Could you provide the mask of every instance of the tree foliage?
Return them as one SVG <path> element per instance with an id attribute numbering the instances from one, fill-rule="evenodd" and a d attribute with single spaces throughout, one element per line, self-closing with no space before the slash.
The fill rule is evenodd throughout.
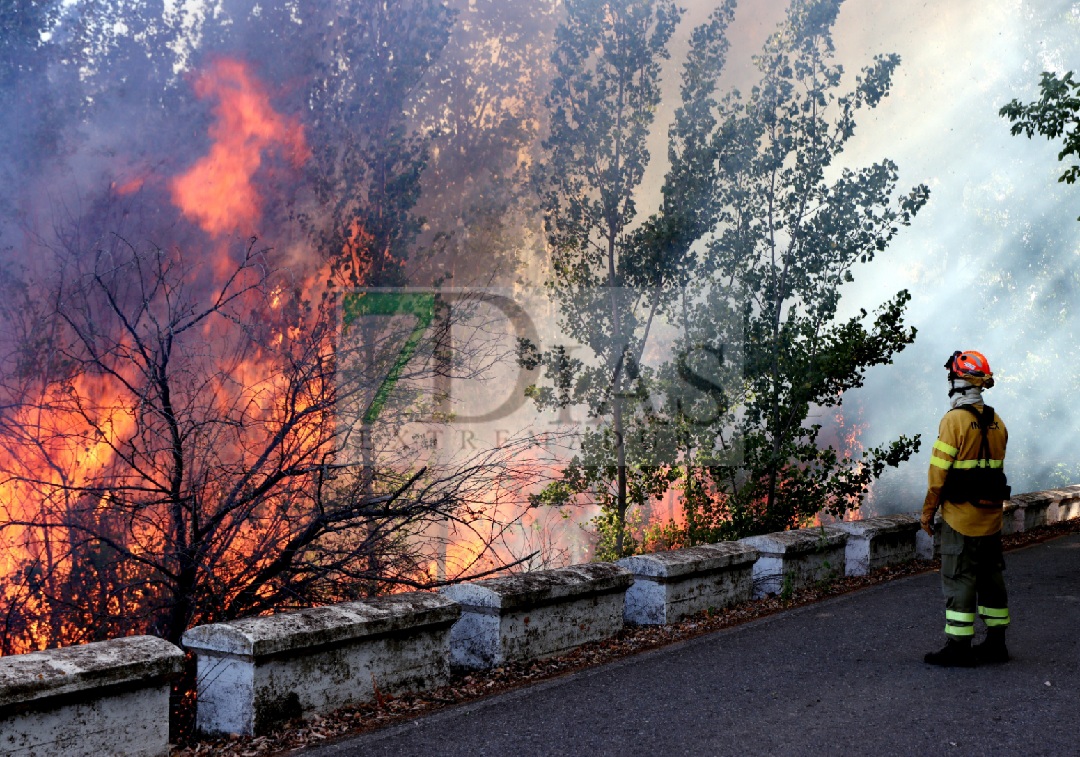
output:
<path id="1" fill-rule="evenodd" d="M 1053 72 L 1043 72 L 1039 86 L 1041 94 L 1038 100 L 1024 104 L 1015 98 L 1000 109 L 999 114 L 1012 122 L 1011 133 L 1015 135 L 1025 134 L 1029 139 L 1037 133 L 1051 140 L 1062 139 L 1064 145 L 1058 155 L 1058 161 L 1065 162 L 1071 156 L 1076 160 L 1080 160 L 1080 82 L 1074 80 L 1072 71 L 1060 76 Z M 1058 180 L 1072 185 L 1080 176 L 1080 162 L 1067 167 Z"/>
<path id="2" fill-rule="evenodd" d="M 843 69 L 832 61 L 832 32 L 840 2 L 797 0 L 756 61 L 762 78 L 746 99 L 729 98 L 716 136 L 722 170 L 717 187 L 727 218 L 718 225 L 703 262 L 707 275 L 715 282 L 731 281 L 742 312 L 743 368 L 748 396 L 738 427 L 744 461 L 738 469 L 710 468 L 720 531 L 747 532 L 794 527 L 822 510 L 838 516 L 856 505 L 885 465 L 897 465 L 918 449 L 917 441 L 903 438 L 854 460 L 818 439 L 821 424 L 807 422 L 812 410 L 840 406 L 844 392 L 860 387 L 868 367 L 890 363 L 892 355 L 913 341 L 916 331 L 903 325 L 903 310 L 910 296 L 905 290 L 880 307 L 871 321 L 867 313 L 837 322 L 841 286 L 853 279 L 852 268 L 873 259 L 925 203 L 929 191 L 922 185 L 895 199 L 897 168 L 889 160 L 856 170 L 836 164 L 855 127 L 856 112 L 874 107 L 888 94 L 898 55 L 880 56 L 860 73 L 851 92 L 841 92 Z"/>
<path id="3" fill-rule="evenodd" d="M 0 92 L 10 93 L 17 80 L 43 69 L 45 60 L 41 54 L 46 47 L 43 37 L 50 32 L 59 14 L 59 3 L 36 0 L 13 0 L 0 8 L 0 29 L 4 30 L 0 38 Z"/>
<path id="4" fill-rule="evenodd" d="M 457 0 L 451 4 L 456 13 L 450 40 L 426 78 L 426 95 L 417 106 L 417 120 L 431 135 L 430 156 L 421 179 L 422 193 L 416 210 L 425 218 L 425 228 L 418 242 L 426 255 L 412 258 L 409 273 L 413 282 L 432 282 L 446 277 L 456 286 L 511 283 L 524 267 L 539 260 L 544 230 L 526 177 L 529 165 L 539 157 L 539 136 L 546 119 L 543 98 L 553 69 L 548 56 L 560 5 L 556 0 L 522 3 L 493 0 Z"/>
<path id="5" fill-rule="evenodd" d="M 837 162 L 854 131 L 857 112 L 874 108 L 888 93 L 898 56 L 880 56 L 857 76 L 853 90 L 843 92 L 844 70 L 833 62 L 832 28 L 841 4 L 836 0 L 794 0 L 786 19 L 756 59 L 761 81 L 746 95 L 716 92 L 731 7 L 726 7 L 694 33 L 683 74 L 682 103 L 669 134 L 669 169 L 658 213 L 638 219 L 632 190 L 648 157 L 642 145 L 652 113 L 624 112 L 605 93 L 627 91 L 615 76 L 582 65 L 600 33 L 589 26 L 590 19 L 616 19 L 617 13 L 582 16 L 580 37 L 563 29 L 560 64 L 587 84 L 565 74 L 555 82 L 551 172 L 559 178 L 547 195 L 555 290 L 572 293 L 562 311 L 569 334 L 602 358 L 597 369 L 555 350 L 545 357 L 552 386 L 534 393 L 545 402 L 585 402 L 594 415 L 609 407 L 611 424 L 586 433 L 582 454 L 568 467 L 563 487 L 550 489 L 544 501 L 558 501 L 608 481 L 612 528 L 621 536 L 626 508 L 680 487 L 687 512 L 687 541 L 790 528 L 823 511 L 839 515 L 854 507 L 886 465 L 898 465 L 918 449 L 918 440 L 903 437 L 855 459 L 823 439 L 811 415 L 841 404 L 844 392 L 860 387 L 869 367 L 886 364 L 916 336 L 902 321 L 909 294 L 903 290 L 875 312 L 837 321 L 840 292 L 856 265 L 872 260 L 925 203 L 929 191 L 922 185 L 896 197 L 897 168 L 889 160 L 857 170 Z M 637 365 L 654 316 L 678 325 L 674 360 L 652 372 Z M 635 321 L 632 306 L 607 310 L 588 291 L 624 287 L 629 303 L 646 302 Z M 634 451 L 633 498 L 622 495 L 620 441 Z M 620 44 L 618 50 L 648 50 L 651 61 L 664 54 L 659 40 L 638 28 L 636 42 Z M 619 415 L 617 398 L 637 397 L 636 433 Z M 627 147 L 609 136 L 611 123 L 621 125 L 638 140 Z M 613 552 L 625 552 L 625 543 L 616 537 Z"/>
<path id="6" fill-rule="evenodd" d="M 59 114 L 55 112 L 56 99 L 48 85 L 50 67 L 58 57 L 44 39 L 52 31 L 60 12 L 59 3 L 36 0 L 13 0 L 0 7 L 0 123 L 0 212 L 5 211 L 23 172 L 31 169 L 36 155 L 55 150 L 57 139 Z"/>
<path id="7" fill-rule="evenodd" d="M 601 506 L 603 513 L 596 522 L 606 541 L 599 554 L 620 556 L 633 548 L 627 537 L 626 510 L 663 494 L 672 480 L 668 472 L 656 463 L 650 443 L 633 429 L 647 423 L 648 409 L 639 392 L 647 378 L 640 363 L 654 320 L 686 277 L 689 246 L 701 232 L 698 211 L 688 208 L 675 183 L 686 182 L 682 190 L 689 193 L 703 167 L 698 162 L 699 96 L 706 96 L 726 52 L 725 30 L 733 15 L 733 3 L 725 3 L 698 33 L 700 43 L 684 74 L 684 105 L 672 149 L 673 168 L 663 191 L 671 198 L 660 213 L 645 218 L 635 200 L 649 160 L 647 141 L 661 97 L 661 63 L 668 58 L 667 45 L 681 14 L 672 3 L 649 0 L 622 4 L 585 0 L 568 4 L 566 22 L 558 29 L 554 61 L 556 73 L 548 99 L 551 121 L 546 160 L 537 176 L 543 200 L 553 274 L 547 284 L 560 306 L 560 326 L 589 352 L 578 359 L 557 348 L 543 354 L 525 351 L 525 366 L 543 365 L 554 386 L 533 388 L 532 397 L 543 407 L 584 405 L 590 417 L 611 423 L 582 433 L 581 453 L 568 467 L 564 486 L 550 488 L 539 501 L 561 502 L 583 493 Z"/>
<path id="8" fill-rule="evenodd" d="M 411 131 L 411 108 L 426 75 L 448 41 L 453 16 L 444 5 L 433 0 L 398 0 L 390 3 L 353 2 L 343 9 L 332 6 L 335 17 L 331 34 L 323 42 L 328 54 L 321 61 L 312 91 L 312 109 L 318 116 L 312 136 L 316 148 L 314 185 L 319 198 L 328 211 L 329 222 L 322 234 L 322 247 L 328 251 L 345 285 L 387 286 L 403 284 L 402 263 L 423 222 L 412 212 L 420 196 L 420 178 L 428 158 L 430 135 Z"/>

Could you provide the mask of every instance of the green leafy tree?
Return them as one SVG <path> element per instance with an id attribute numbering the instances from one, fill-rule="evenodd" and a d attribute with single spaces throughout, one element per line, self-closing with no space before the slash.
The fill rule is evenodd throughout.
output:
<path id="1" fill-rule="evenodd" d="M 612 170 L 612 156 L 640 156 L 625 169 L 644 166 L 643 135 L 651 125 L 651 109 L 634 121 L 604 94 L 626 92 L 615 76 L 585 64 L 603 34 L 574 37 L 575 23 L 588 30 L 588 16 L 571 13 L 556 58 L 561 70 L 550 103 L 553 109 L 548 216 L 554 291 L 561 304 L 562 327 L 592 352 L 580 359 L 564 350 L 528 354 L 526 365 L 544 365 L 552 385 L 532 392 L 549 407 L 586 403 L 592 416 L 606 421 L 584 435 L 581 452 L 538 501 L 559 504 L 587 491 L 601 504 L 599 554 L 616 557 L 639 547 L 626 535 L 627 509 L 680 487 L 688 516 L 684 543 L 796 527 L 823 510 L 838 516 L 859 503 L 873 479 L 918 451 L 919 439 L 900 438 L 854 458 L 822 436 L 811 414 L 840 405 L 845 391 L 859 387 L 869 366 L 886 364 L 916 336 L 902 321 L 909 293 L 900 291 L 871 315 L 837 319 L 841 287 L 853 279 L 853 268 L 880 253 L 928 200 L 925 186 L 897 193 L 897 167 L 888 160 L 854 171 L 837 160 L 854 131 L 857 112 L 874 108 L 888 93 L 898 56 L 880 56 L 856 78 L 854 89 L 843 91 L 843 69 L 833 62 L 832 32 L 840 0 L 797 0 L 756 61 L 762 78 L 748 95 L 716 93 L 726 47 L 724 36 L 732 9 L 727 5 L 694 34 L 683 75 L 682 103 L 669 134 L 669 168 L 659 212 L 645 219 L 636 215 L 630 178 Z M 652 371 L 639 365 L 654 319 L 661 317 L 680 329 L 672 361 Z M 611 124 L 633 126 L 638 154 L 612 137 Z M 596 16 L 611 24 L 618 14 Z M 650 38 L 638 33 L 639 49 Z"/>
<path id="2" fill-rule="evenodd" d="M 1057 160 L 1064 162 L 1072 155 L 1074 160 L 1080 160 L 1080 82 L 1075 81 L 1071 71 L 1059 76 L 1052 72 L 1043 72 L 1040 83 L 1041 96 L 1038 100 L 1025 104 L 1015 98 L 1000 109 L 999 114 L 1012 122 L 1011 133 L 1015 135 L 1023 134 L 1030 139 L 1037 133 L 1051 140 L 1061 138 L 1064 143 Z M 1080 163 L 1073 163 L 1059 176 L 1059 181 L 1074 184 L 1080 176 Z"/>
<path id="3" fill-rule="evenodd" d="M 552 117 L 547 159 L 540 178 L 553 272 L 548 285 L 560 308 L 560 327 L 588 351 L 579 359 L 560 347 L 542 354 L 526 349 L 523 361 L 528 368 L 543 364 L 552 385 L 530 392 L 542 407 L 584 405 L 597 426 L 582 433 L 580 452 L 567 467 L 562 481 L 546 490 L 538 501 L 556 504 L 584 494 L 603 508 L 596 522 L 601 539 L 596 551 L 599 557 L 621 556 L 637 548 L 628 526 L 627 509 L 665 494 L 676 472 L 665 455 L 664 437 L 655 435 L 655 412 L 647 399 L 658 375 L 642 366 L 642 356 L 657 318 L 673 303 L 690 274 L 691 246 L 709 226 L 708 215 L 695 191 L 710 186 L 711 156 L 702 152 L 713 122 L 707 104 L 727 50 L 725 35 L 735 3 L 724 3 L 696 33 L 683 75 L 683 104 L 672 132 L 670 163 L 661 210 L 646 218 L 634 200 L 650 157 L 646 145 L 660 98 L 660 63 L 668 57 L 667 44 L 681 13 L 671 3 L 647 1 L 618 4 L 584 0 L 567 4 L 567 22 L 559 29 L 554 57 L 556 75 L 548 102 Z"/>
<path id="4" fill-rule="evenodd" d="M 842 285 L 853 280 L 853 267 L 872 260 L 927 201 L 928 189 L 921 185 L 897 197 L 897 167 L 888 159 L 855 171 L 837 162 L 854 130 L 857 111 L 876 107 L 889 90 L 898 55 L 879 56 L 857 76 L 853 90 L 841 92 L 843 69 L 834 63 L 831 31 L 841 4 L 840 0 L 794 0 L 787 17 L 756 60 L 762 78 L 745 99 L 734 93 L 723 101 L 715 142 L 719 166 L 716 203 L 723 209 L 698 277 L 704 286 L 703 299 L 728 286 L 743 317 L 715 319 L 731 305 L 715 301 L 687 326 L 692 344 L 717 339 L 741 342 L 746 397 L 732 437 L 741 447 L 741 463 L 703 466 L 693 472 L 687 499 L 691 522 L 712 535 L 732 536 L 797 527 L 822 510 L 839 516 L 857 503 L 886 465 L 897 465 L 918 450 L 918 439 L 900 438 L 853 459 L 818 437 L 822 425 L 810 421 L 813 410 L 840 406 L 845 391 L 860 387 L 868 367 L 890 363 L 893 355 L 915 340 L 915 329 L 903 326 L 903 311 L 911 295 L 902 290 L 877 310 L 844 320 L 836 319 Z M 700 449 L 699 454 L 714 457 L 714 449 Z"/>

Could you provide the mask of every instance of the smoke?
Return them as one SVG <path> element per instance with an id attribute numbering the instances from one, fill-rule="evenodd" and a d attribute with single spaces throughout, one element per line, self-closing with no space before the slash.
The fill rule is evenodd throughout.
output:
<path id="1" fill-rule="evenodd" d="M 900 166 L 902 188 L 925 182 L 933 190 L 929 204 L 878 259 L 860 269 L 844 294 L 841 316 L 878 305 L 903 286 L 913 293 L 907 321 L 920 330 L 916 343 L 890 365 L 870 370 L 866 386 L 844 400 L 865 427 L 859 442 L 868 448 L 903 434 L 923 433 L 923 453 L 879 484 L 874 506 L 884 512 L 918 508 L 937 420 L 947 406 L 943 358 L 954 349 L 978 349 L 987 355 L 999 381 L 988 397 L 1012 431 L 1007 471 L 1018 492 L 1078 478 L 1073 399 L 1078 386 L 1072 353 L 1080 331 L 1076 263 L 1080 250 L 1080 188 L 1057 184 L 1056 146 L 1013 136 L 996 111 L 1011 98 L 1032 99 L 1041 70 L 1065 70 L 1080 57 L 1080 4 L 1071 0 L 1015 0 L 913 4 L 874 0 L 846 0 L 835 33 L 836 55 L 851 78 L 878 53 L 898 52 L 903 59 L 891 93 L 877 110 L 862 113 L 845 162 L 854 168 L 889 157 Z M 216 55 L 247 61 L 283 122 L 308 131 L 317 125 L 309 85 L 315 75 L 327 75 L 327 54 L 310 19 L 333 16 L 338 3 L 167 2 L 66 2 L 60 15 L 29 35 L 5 83 L 4 148 L 0 162 L 0 242 L 6 264 L 31 265 L 55 228 L 76 226 L 91 237 L 109 232 L 104 219 L 120 219 L 125 233 L 148 236 L 163 245 L 198 245 L 198 229 L 180 227 L 174 199 L 178 178 L 214 149 L 215 100 L 198 98 L 198 83 Z M 459 285 L 497 270 L 537 283 L 543 275 L 540 223 L 520 172 L 536 159 L 543 134 L 547 61 L 559 12 L 554 2 L 459 0 L 447 42 L 403 100 L 408 128 L 429 142 L 417 214 L 426 220 L 416 245 L 427 249 L 409 269 L 416 284 L 451 273 Z M 254 168 L 250 180 L 263 183 L 260 232 L 304 265 L 318 262 L 299 220 L 316 212 L 301 178 L 268 177 Z M 752 57 L 787 10 L 784 0 L 745 1 L 736 13 L 723 87 L 747 90 L 756 80 Z M 653 156 L 638 204 L 655 209 L 665 165 L 666 131 L 678 102 L 678 73 L 691 29 L 712 11 L 712 2 L 692 3 L 679 29 L 665 74 L 666 94 L 650 144 Z M 349 115 L 358 128 L 376 116 L 363 102 Z M 203 201 L 204 213 L 229 210 Z M 423 4 L 398 2 L 403 13 Z"/>
<path id="2" fill-rule="evenodd" d="M 1066 72 L 1080 57 L 1080 3 L 1070 0 L 906 4 L 872 0 L 846 0 L 834 32 L 837 58 L 851 79 L 878 54 L 899 53 L 902 61 L 889 96 L 873 111 L 861 113 L 842 163 L 855 168 L 888 158 L 899 165 L 901 190 L 924 182 L 932 189 L 929 203 L 881 256 L 854 271 L 856 281 L 845 288 L 838 318 L 851 317 L 861 308 L 872 309 L 903 287 L 913 293 L 906 320 L 919 331 L 915 344 L 896 357 L 893 365 L 870 369 L 865 386 L 844 397 L 844 415 L 859 419 L 859 445 L 869 448 L 903 435 L 923 434 L 922 452 L 898 470 L 889 469 L 875 487 L 867 514 L 913 511 L 921 507 L 930 452 L 940 417 L 948 408 L 944 358 L 957 349 L 978 349 L 988 356 L 998 380 L 987 396 L 1011 429 L 1007 471 L 1015 492 L 1071 483 L 1080 478 L 1080 458 L 1076 456 L 1078 418 L 1071 399 L 1080 387 L 1069 365 L 1080 331 L 1076 262 L 1080 252 L 1080 189 L 1056 182 L 1062 169 L 1055 144 L 1012 136 L 998 109 L 1012 99 L 1035 100 L 1040 71 Z M 730 35 L 732 46 L 723 86 L 745 91 L 757 80 L 752 58 L 787 9 L 783 0 L 764 0 L 740 5 Z M 679 65 L 690 29 L 710 12 L 710 4 L 694 4 L 684 19 L 665 78 L 669 93 L 661 123 L 674 112 Z M 641 205 L 654 208 L 660 200 L 649 190 L 662 184 L 665 134 L 659 129 L 651 142 L 654 161 L 643 187 Z M 817 420 L 830 425 L 834 413 L 825 410 Z"/>
<path id="3" fill-rule="evenodd" d="M 904 229 L 887 252 L 859 273 L 845 300 L 851 308 L 873 304 L 902 286 L 913 293 L 907 321 L 920 330 L 915 344 L 897 357 L 894 365 L 872 370 L 858 400 L 869 427 L 863 439 L 869 446 L 902 433 L 923 433 L 923 452 L 898 472 L 888 474 L 879 482 L 875 506 L 884 511 L 911 511 L 921 503 L 930 451 L 939 417 L 948 408 L 943 360 L 955 349 L 978 349 L 988 356 L 998 383 L 986 396 L 1011 429 L 1006 471 L 1016 492 L 1073 482 L 1080 473 L 1075 448 L 1076 411 L 1071 407 L 1078 380 L 1068 364 L 1078 332 L 1076 257 L 1080 252 L 1080 191 L 1056 181 L 1061 169 L 1054 144 L 1011 136 L 1008 123 L 997 111 L 1011 99 L 1035 100 L 1039 73 L 1076 60 L 1080 39 L 1080 4 L 1073 2 L 1016 2 L 988 4 L 965 2 L 917 9 L 900 4 L 850 2 L 838 27 L 838 56 L 894 49 L 903 60 L 893 94 L 863 123 L 850 155 L 856 163 L 886 155 L 899 163 L 902 184 L 928 183 L 931 200 L 910 229 Z"/>

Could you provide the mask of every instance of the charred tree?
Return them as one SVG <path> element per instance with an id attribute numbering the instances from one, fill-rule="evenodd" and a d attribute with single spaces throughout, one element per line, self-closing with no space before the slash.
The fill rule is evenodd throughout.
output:
<path id="1" fill-rule="evenodd" d="M 372 591 L 438 585 L 428 570 L 440 547 L 423 538 L 432 524 L 449 522 L 481 544 L 499 529 L 478 530 L 491 492 L 528 476 L 517 475 L 514 448 L 491 451 L 450 466 L 420 463 L 404 448 L 372 470 L 350 448 L 357 423 L 347 407 L 365 408 L 383 375 L 340 370 L 344 362 L 362 363 L 337 337 L 337 313 L 289 297 L 285 273 L 274 270 L 267 252 L 249 245 L 228 277 L 208 293 L 191 262 L 179 252 L 137 247 L 115 237 L 106 249 L 62 256 L 64 266 L 49 280 L 9 285 L 4 317 L 16 339 L 5 361 L 0 446 L 4 498 L 0 530 L 5 549 L 4 652 L 35 645 L 78 642 L 147 631 L 175 642 L 189 625 L 350 598 Z M 398 379 L 402 385 L 425 380 L 432 368 L 410 363 Z M 381 346 L 392 351 L 398 343 L 390 336 Z"/>

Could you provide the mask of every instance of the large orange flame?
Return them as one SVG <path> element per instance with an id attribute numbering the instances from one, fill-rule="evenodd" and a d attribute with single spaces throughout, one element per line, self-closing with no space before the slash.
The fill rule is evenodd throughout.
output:
<path id="1" fill-rule="evenodd" d="M 278 114 L 271 106 L 267 92 L 242 61 L 224 58 L 215 62 L 195 79 L 194 88 L 199 99 L 215 99 L 217 103 L 213 110 L 216 119 L 208 131 L 213 143 L 209 152 L 195 163 L 188 171 L 170 182 L 173 203 L 208 233 L 216 236 L 236 231 L 246 234 L 252 232 L 261 214 L 261 198 L 252 180 L 262 165 L 266 153 L 277 150 L 298 167 L 310 156 L 301 123 Z"/>
<path id="2" fill-rule="evenodd" d="M 0 465 L 7 475 L 0 483 L 0 520 L 36 524 L 66 510 L 63 498 L 108 474 L 116 462 L 116 451 L 135 431 L 139 398 L 125 388 L 140 384 L 133 364 L 130 373 L 113 380 L 88 374 L 75 377 L 70 384 L 43 387 L 42 398 L 15 417 L 14 427 L 25 429 L 21 437 L 0 440 Z M 233 232 L 252 233 L 263 214 L 258 179 L 268 157 L 276 155 L 299 167 L 310 155 L 300 122 L 281 115 L 271 106 L 268 91 L 241 60 L 218 59 L 194 79 L 194 92 L 200 99 L 213 101 L 213 122 L 209 128 L 210 150 L 184 173 L 168 182 L 172 201 L 190 221 L 217 238 Z M 223 372 L 213 400 L 225 412 L 237 407 L 259 410 L 250 433 L 256 436 L 282 412 L 280 376 L 268 375 L 257 354 Z M 32 525 L 0 532 L 0 599 L 13 597 L 18 585 L 3 580 L 39 557 L 46 539 L 42 528 Z M 80 638 L 80 628 L 50 626 L 47 600 L 30 598 L 26 604 L 39 610 L 42 619 L 15 648 L 18 652 Z M 150 551 L 162 549 L 161 534 L 154 528 L 134 528 L 132 549 Z M 137 192 L 148 177 L 140 176 L 112 185 L 118 196 Z M 238 533 L 228 552 L 241 553 L 250 549 L 251 533 Z M 214 254 L 212 264 L 227 271 L 235 264 L 228 254 Z M 67 578 L 64 559 L 49 557 L 59 567 L 50 578 L 61 583 Z M 208 319 L 206 341 L 229 340 L 226 334 L 215 334 Z"/>

